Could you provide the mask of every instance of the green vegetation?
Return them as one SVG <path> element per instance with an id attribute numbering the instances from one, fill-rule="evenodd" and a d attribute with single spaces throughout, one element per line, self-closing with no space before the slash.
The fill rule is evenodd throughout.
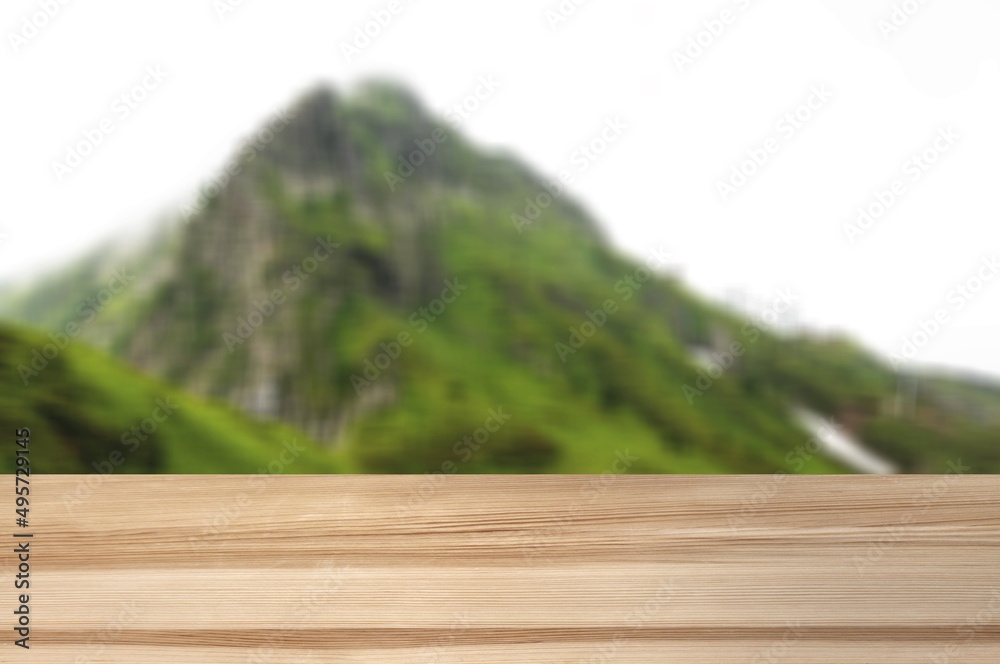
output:
<path id="1" fill-rule="evenodd" d="M 341 465 L 303 434 L 284 424 L 255 422 L 226 405 L 206 403 L 142 375 L 99 352 L 78 346 L 69 346 L 42 366 L 36 358 L 37 376 L 29 376 L 27 386 L 19 378 L 8 382 L 0 394 L 0 421 L 7 432 L 27 426 L 31 431 L 31 459 L 34 472 L 57 473 L 113 472 L 118 473 L 178 473 L 337 472 Z M 31 366 L 36 349 L 40 354 L 51 341 L 43 335 L 3 325 L 0 329 L 0 365 L 7 376 L 18 377 L 18 366 Z M 0 455 L 0 472 L 14 472 L 13 447 L 10 454 Z M 281 453 L 290 448 L 282 460 Z"/>
<path id="2" fill-rule="evenodd" d="M 451 129 L 424 163 L 390 190 L 385 175 L 440 125 L 406 94 L 377 84 L 346 100 L 321 90 L 303 100 L 293 121 L 170 243 L 158 239 L 135 261 L 138 283 L 99 320 L 101 335 L 86 338 L 119 358 L 205 399 L 184 396 L 74 342 L 27 388 L 8 386 L 2 395 L 9 426 L 32 426 L 40 471 L 83 470 L 121 446 L 123 432 L 150 415 L 156 398 L 170 393 L 184 405 L 122 465 L 121 472 L 254 472 L 276 458 L 283 439 L 316 440 L 286 472 L 621 472 L 659 473 L 849 472 L 808 447 L 810 436 L 788 413 L 797 404 L 837 419 L 876 449 L 911 471 L 944 472 L 956 460 L 978 472 L 1000 472 L 997 419 L 964 423 L 970 407 L 984 413 L 1000 392 L 960 382 L 942 398 L 940 386 L 906 409 L 898 408 L 898 376 L 846 339 L 779 335 L 699 298 L 668 274 L 653 272 L 611 250 L 593 220 L 565 195 L 545 198 L 552 185 L 509 157 L 482 154 Z M 77 299 L 101 286 L 97 261 L 46 281 L 42 289 L 0 303 L 7 315 L 46 329 L 71 315 Z M 45 339 L 26 331 L 3 330 L 3 363 L 13 373 Z M 726 351 L 737 342 L 743 350 L 713 379 L 692 358 L 692 347 Z M 323 259 L 315 251 L 324 237 L 338 246 Z M 266 424 L 243 412 L 269 412 Z M 240 334 L 234 346 L 223 341 L 225 334 Z"/>

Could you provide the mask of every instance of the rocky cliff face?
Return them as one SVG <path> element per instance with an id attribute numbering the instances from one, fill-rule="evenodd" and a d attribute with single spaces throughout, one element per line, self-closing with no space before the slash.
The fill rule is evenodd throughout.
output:
<path id="1" fill-rule="evenodd" d="M 179 383 L 200 394 L 223 399 L 250 413 L 289 421 L 321 440 L 335 442 L 353 420 L 393 403 L 398 395 L 393 381 L 381 382 L 358 394 L 345 379 L 356 374 L 358 357 L 348 361 L 338 350 L 337 336 L 365 336 L 358 328 L 369 317 L 397 317 L 433 297 L 450 272 L 442 257 L 441 236 L 451 225 L 465 224 L 482 209 L 542 191 L 543 183 L 514 162 L 480 156 L 444 122 L 435 120 L 408 94 L 387 84 L 371 83 L 346 100 L 327 88 L 316 89 L 262 126 L 204 186 L 191 208 L 171 275 L 149 301 L 139 325 L 127 331 L 123 354 L 135 365 Z M 558 202 L 576 225 L 596 238 L 594 224 L 569 203 Z"/>
<path id="2" fill-rule="evenodd" d="M 514 160 L 482 154 L 452 128 L 428 114 L 406 93 L 385 84 L 368 84 L 346 99 L 324 88 L 313 91 L 250 137 L 222 175 L 210 180 L 197 209 L 183 229 L 171 277 L 162 282 L 120 344 L 130 362 L 203 395 L 222 399 L 257 417 L 284 420 L 330 445 L 354 440 L 361 463 L 378 470 L 432 469 L 453 454 L 449 446 L 482 427 L 477 413 L 508 403 L 517 404 L 518 418 L 496 435 L 486 455 L 493 467 L 551 465 L 568 449 L 587 445 L 570 424 L 584 411 L 601 422 L 637 418 L 679 456 L 725 455 L 728 447 L 741 447 L 739 465 L 753 466 L 781 448 L 766 436 L 795 440 L 801 433 L 774 404 L 767 406 L 777 423 L 769 427 L 758 416 L 745 421 L 751 443 L 738 442 L 716 421 L 731 404 L 708 400 L 702 412 L 684 400 L 682 386 L 696 377 L 684 344 L 734 324 L 686 296 L 679 287 L 614 255 L 588 216 L 561 191 L 547 197 L 551 185 Z"/>

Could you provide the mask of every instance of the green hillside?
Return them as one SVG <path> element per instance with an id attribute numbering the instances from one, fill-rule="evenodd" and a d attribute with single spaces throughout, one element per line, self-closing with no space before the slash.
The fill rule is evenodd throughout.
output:
<path id="1" fill-rule="evenodd" d="M 262 461 L 290 431 L 247 421 L 280 421 L 322 444 L 294 471 L 409 472 L 849 472 L 819 452 L 790 411 L 803 406 L 836 420 L 874 449 L 911 471 L 942 472 L 957 458 L 976 472 L 1000 472 L 996 422 L 965 425 L 960 409 L 930 398 L 899 408 L 899 376 L 864 350 L 844 338 L 779 334 L 700 298 L 667 272 L 662 250 L 652 247 L 646 265 L 619 255 L 608 245 L 595 221 L 557 186 L 507 155 L 484 153 L 426 111 L 408 94 L 385 84 L 369 84 L 347 99 L 320 88 L 294 106 L 290 124 L 275 129 L 267 142 L 251 136 L 223 184 L 195 200 L 172 242 L 157 238 L 135 261 L 136 283 L 84 338 L 139 369 L 203 398 L 230 404 L 245 416 L 191 401 L 197 422 L 178 417 L 179 433 L 131 461 L 133 471 L 174 472 L 179 468 L 239 472 Z M 17 403 L 62 441 L 55 458 L 88 459 L 94 452 L 73 445 L 115 445 L 123 426 L 142 418 L 157 387 L 81 348 L 68 387 L 25 393 Z M 46 282 L 43 290 L 0 299 L 0 311 L 45 329 L 72 316 L 71 302 L 102 286 L 108 273 L 84 266 Z M 699 365 L 694 348 L 715 356 L 711 367 Z"/>
<path id="2" fill-rule="evenodd" d="M 9 379 L 0 393 L 0 421 L 7 432 L 26 427 L 31 430 L 31 462 L 34 473 L 211 473 L 338 472 L 342 467 L 305 435 L 285 425 L 254 422 L 228 406 L 205 403 L 163 383 L 148 378 L 97 351 L 73 344 L 56 354 L 49 337 L 5 325 L 0 327 L 0 364 Z M 10 454 L 0 455 L 0 472 L 14 472 L 13 447 Z M 18 368 L 27 367 L 38 375 L 24 373 L 25 383 Z"/>

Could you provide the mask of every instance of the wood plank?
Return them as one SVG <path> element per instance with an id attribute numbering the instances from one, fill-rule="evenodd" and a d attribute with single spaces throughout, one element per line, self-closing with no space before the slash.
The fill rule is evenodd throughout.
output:
<path id="1" fill-rule="evenodd" d="M 31 651 L 15 648 L 9 627 L 2 660 L 45 662 L 675 662 L 1000 662 L 1000 478 L 981 476 L 802 477 L 794 476 L 606 476 L 106 476 L 37 476 L 31 478 Z M 3 555 L 3 604 L 13 604 L 14 555 Z"/>

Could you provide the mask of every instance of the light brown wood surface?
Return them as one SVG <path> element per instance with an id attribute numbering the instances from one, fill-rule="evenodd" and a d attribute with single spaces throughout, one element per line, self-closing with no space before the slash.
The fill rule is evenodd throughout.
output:
<path id="1" fill-rule="evenodd" d="M 117 476 L 34 476 L 32 482 L 31 651 L 15 648 L 8 619 L 0 661 L 169 663 L 320 662 L 665 662 L 692 663 L 766 662 L 827 663 L 1000 662 L 1000 477 L 578 476 Z M 13 556 L 3 555 L 2 606 L 13 607 Z"/>

